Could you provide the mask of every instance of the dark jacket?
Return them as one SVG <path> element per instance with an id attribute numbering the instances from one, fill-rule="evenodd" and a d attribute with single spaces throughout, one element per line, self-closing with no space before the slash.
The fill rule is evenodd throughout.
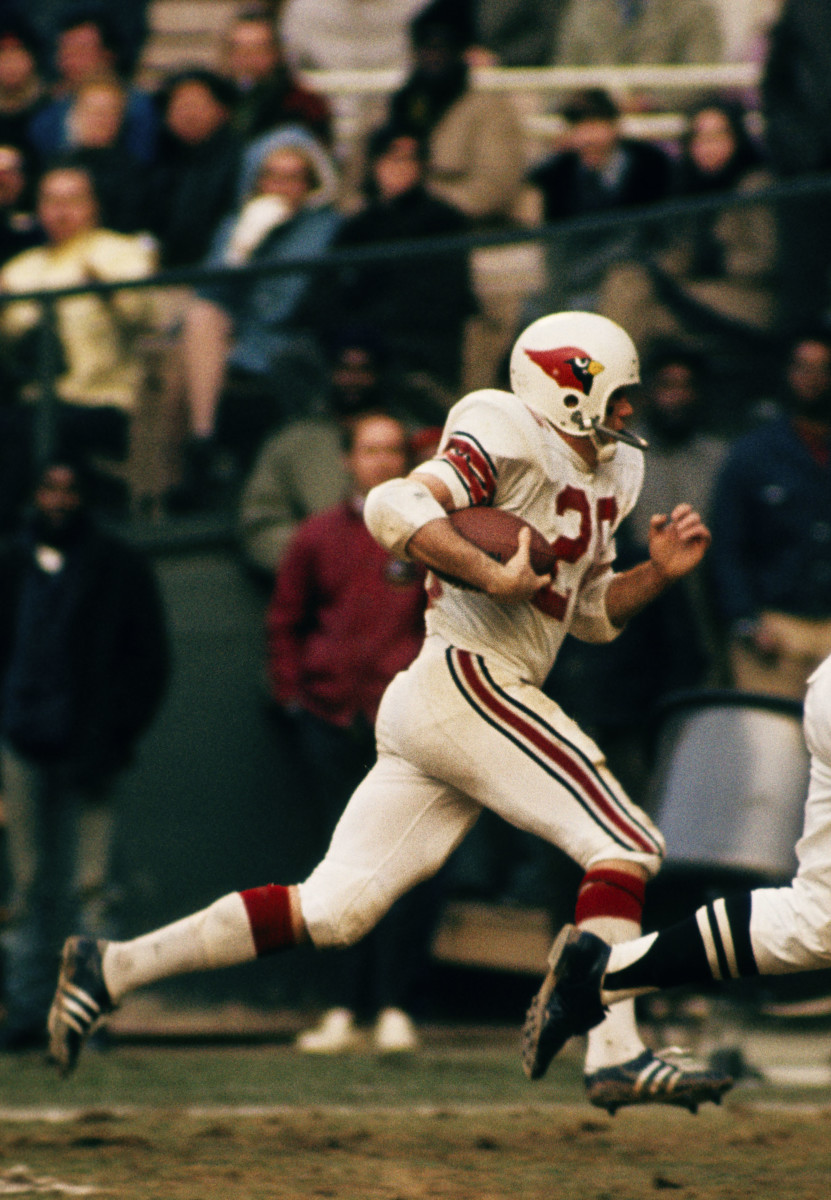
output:
<path id="1" fill-rule="evenodd" d="M 766 143 L 771 162 L 776 170 L 788 174 L 831 169 L 831 9 L 826 0 L 786 0 L 779 21 L 772 31 L 762 82 L 761 91 Z"/>
<path id="2" fill-rule="evenodd" d="M 477 309 L 466 251 L 428 257 L 424 254 L 399 257 L 393 250 L 376 260 L 346 265 L 317 280 L 304 307 L 311 323 L 326 340 L 335 340 L 345 325 L 371 330 L 395 364 L 411 370 L 427 370 L 452 386 L 458 382 L 462 334 L 468 317 Z M 375 200 L 344 223 L 332 248 L 337 250 L 464 234 L 471 228 L 462 212 L 431 195 L 420 185 L 390 201 Z"/>
<path id="3" fill-rule="evenodd" d="M 779 418 L 735 440 L 716 480 L 712 508 L 713 543 L 710 558 L 718 605 L 727 624 L 757 618 L 762 609 L 775 610 L 802 617 L 831 618 L 831 465 L 821 466 L 788 418 Z"/>
<path id="4" fill-rule="evenodd" d="M 162 602 L 153 571 L 139 552 L 121 540 L 90 526 L 73 552 L 80 555 L 76 577 L 77 594 L 68 631 L 67 661 L 73 696 L 73 725 L 69 760 L 79 781 L 89 786 L 104 783 L 109 776 L 129 763 L 135 742 L 154 717 L 164 695 L 169 674 L 169 645 Z M 15 633 L 19 626 L 21 598 L 34 562 L 32 538 L 27 535 L 5 544 L 0 552 L 0 690 L 2 696 L 13 653 Z"/>
<path id="5" fill-rule="evenodd" d="M 534 167 L 529 174 L 529 181 L 541 190 L 543 201 L 545 222 L 552 222 L 607 210 L 642 205 L 666 198 L 672 185 L 672 164 L 667 154 L 655 146 L 632 139 L 622 139 L 619 145 L 623 156 L 623 168 L 615 185 L 602 190 L 595 188 L 590 173 L 584 170 L 576 153 L 568 151 L 555 154 Z"/>
<path id="6" fill-rule="evenodd" d="M 207 253 L 220 222 L 236 205 L 242 145 L 236 134 L 228 128 L 222 128 L 208 140 L 197 145 L 186 145 L 166 132 L 163 137 L 160 159 L 149 175 L 148 198 L 148 222 L 150 231 L 156 235 L 161 245 L 163 265 L 171 267 L 198 265 Z"/>
<path id="7" fill-rule="evenodd" d="M 325 97 L 301 85 L 285 67 L 278 67 L 269 79 L 253 86 L 247 90 L 239 88 L 232 118 L 233 127 L 244 141 L 249 141 L 275 128 L 288 125 L 298 125 L 304 127 L 325 145 L 330 145 L 332 138 L 332 117 L 331 106 Z"/>

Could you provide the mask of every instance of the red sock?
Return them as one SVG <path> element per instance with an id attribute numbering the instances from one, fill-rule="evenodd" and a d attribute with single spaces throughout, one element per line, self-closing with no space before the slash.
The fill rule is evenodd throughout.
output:
<path id="1" fill-rule="evenodd" d="M 258 957 L 294 946 L 298 943 L 292 927 L 289 893 L 289 889 L 282 885 L 269 884 L 264 886 L 246 890 L 240 893 L 245 905 Z"/>
<path id="2" fill-rule="evenodd" d="M 604 868 L 586 872 L 579 892 L 575 912 L 575 924 L 579 925 L 586 920 L 605 917 L 626 919 L 640 924 L 645 896 L 645 881 L 627 872 Z"/>

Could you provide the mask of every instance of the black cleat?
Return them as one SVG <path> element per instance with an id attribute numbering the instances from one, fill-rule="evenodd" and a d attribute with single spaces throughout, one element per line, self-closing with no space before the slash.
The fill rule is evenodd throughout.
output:
<path id="1" fill-rule="evenodd" d="M 699 1104 L 709 1101 L 719 1105 L 723 1094 L 733 1086 L 734 1080 L 728 1075 L 705 1069 L 687 1069 L 667 1061 L 668 1052 L 656 1054 L 648 1049 L 629 1062 L 596 1071 L 583 1077 L 589 1100 L 593 1105 L 606 1109 L 611 1116 L 623 1106 L 645 1104 L 660 1104 L 683 1107 L 696 1114 Z"/>
<path id="2" fill-rule="evenodd" d="M 543 1076 L 551 1061 L 572 1036 L 585 1033 L 602 1022 L 606 1013 L 600 999 L 601 982 L 611 947 L 594 935 L 567 924 L 554 941 L 548 958 L 549 969 L 527 1012 L 522 1035 L 522 1055 L 524 1072 L 533 1081 Z"/>
<path id="3" fill-rule="evenodd" d="M 74 1068 L 83 1045 L 102 1017 L 115 1008 L 104 982 L 102 970 L 102 952 L 107 943 L 83 937 L 71 937 L 65 942 L 56 992 L 48 1015 L 49 1056 L 56 1064 L 61 1075 L 67 1076 Z"/>

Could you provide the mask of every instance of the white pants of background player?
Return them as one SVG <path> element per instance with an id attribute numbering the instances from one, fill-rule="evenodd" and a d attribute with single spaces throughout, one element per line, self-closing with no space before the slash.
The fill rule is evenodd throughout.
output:
<path id="1" fill-rule="evenodd" d="M 759 971 L 763 974 L 775 974 L 827 967 L 831 961 L 831 657 L 810 677 L 805 705 L 804 731 L 811 758 L 810 781 L 806 802 L 803 834 L 796 847 L 798 871 L 790 887 L 755 890 L 752 894 L 750 932 L 753 951 Z"/>
<path id="2" fill-rule="evenodd" d="M 299 888 L 301 910 L 313 943 L 320 947 L 349 944 L 367 932 L 401 894 L 439 869 L 475 822 L 484 805 L 514 825 L 559 847 L 585 869 L 613 860 L 636 863 L 653 875 L 663 856 L 663 839 L 644 812 L 632 803 L 606 767 L 600 750 L 552 700 L 509 670 L 432 637 L 410 669 L 396 677 L 384 696 L 377 723 L 378 761 L 351 798 L 337 826 L 325 858 Z M 643 1049 L 631 1010 L 619 1004 L 589 1038 L 586 1071 L 634 1058 Z M 637 935 L 639 926 L 612 920 L 596 930 L 613 941 Z"/>

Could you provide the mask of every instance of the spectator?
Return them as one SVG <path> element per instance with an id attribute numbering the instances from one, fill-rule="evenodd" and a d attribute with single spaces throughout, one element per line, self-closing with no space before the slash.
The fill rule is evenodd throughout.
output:
<path id="1" fill-rule="evenodd" d="M 55 55 L 57 77 L 52 88 L 53 99 L 34 118 L 30 127 L 30 136 L 36 150 L 43 161 L 53 160 L 71 146 L 71 125 L 72 99 L 84 83 L 106 77 L 123 77 L 117 26 L 113 22 L 109 6 L 91 5 L 74 7 L 68 10 L 59 22 Z M 134 86 L 129 86 L 124 117 L 124 139 L 126 148 L 144 165 L 153 163 L 157 150 L 159 123 L 157 108 L 150 94 Z"/>
<path id="2" fill-rule="evenodd" d="M 429 192 L 463 212 L 475 230 L 507 228 L 517 219 L 527 157 L 522 127 L 512 100 L 506 94 L 473 89 L 466 54 L 474 39 L 470 22 L 459 19 L 459 7 L 451 0 L 435 0 L 412 21 L 410 31 L 414 67 L 401 89 L 390 98 L 389 123 L 427 143 L 426 187 Z M 479 308 L 466 337 L 463 388 L 489 386 L 515 331 L 521 298 L 527 291 L 527 257 L 519 247 L 496 247 L 477 248 L 470 256 L 473 285 Z"/>
<path id="3" fill-rule="evenodd" d="M 722 60 L 722 37 L 716 13 L 709 0 L 566 0 L 552 61 L 559 66 L 640 65 L 714 63 Z"/>
<path id="4" fill-rule="evenodd" d="M 340 193 L 340 173 L 332 156 L 314 136 L 298 125 L 288 125 L 270 131 L 248 142 L 244 148 L 238 184 L 237 200 L 240 205 L 250 198 L 257 186 L 263 162 L 271 153 L 285 146 L 302 149 L 314 163 L 314 172 L 318 182 L 316 193 L 317 197 L 325 196 L 328 203 L 336 203 Z"/>
<path id="5" fill-rule="evenodd" d="M 465 54 L 473 36 L 467 22 L 459 22 L 457 5 L 451 0 L 435 0 L 411 22 L 410 34 L 415 67 L 404 84 L 390 99 L 389 124 L 427 144 L 426 187 L 436 196 L 457 208 L 480 227 L 504 226 L 512 221 L 522 186 L 525 163 L 523 133 L 511 101 L 504 95 L 472 89 Z"/>
<path id="6" fill-rule="evenodd" d="M 14 146 L 30 159 L 34 152 L 29 126 L 46 102 L 45 88 L 40 72 L 43 55 L 43 44 L 23 18 L 17 14 L 0 18 L 0 144 Z"/>
<path id="7" fill-rule="evenodd" d="M 48 45 L 55 41 L 68 14 L 73 14 L 80 8 L 97 16 L 104 10 L 106 16 L 111 23 L 112 36 L 118 48 L 118 68 L 123 77 L 131 76 L 136 67 L 148 33 L 148 14 L 149 0 L 120 0 L 117 5 L 108 4 L 103 0 L 93 3 L 82 0 L 37 0 L 33 17 L 40 35 Z"/>
<path id="8" fill-rule="evenodd" d="M 425 6 L 426 0 L 308 0 L 287 0 L 281 5 L 279 20 L 280 37 L 292 69 L 329 70 L 391 70 L 404 74 L 410 67 L 409 24 L 412 17 Z M 342 167 L 346 192 L 359 188 L 362 171 L 360 147 L 367 133 L 384 121 L 385 100 L 372 96 L 341 96 L 332 101 L 335 122 L 334 155 Z"/>
<path id="9" fill-rule="evenodd" d="M 772 168 L 784 182 L 805 174 L 831 171 L 831 9 L 820 0 L 785 0 L 779 21 L 773 29 L 762 81 L 762 101 L 766 144 Z M 831 268 L 831 230 L 827 219 L 829 194 L 827 189 L 795 197 L 778 206 L 777 325 L 789 335 L 822 318 L 830 303 L 829 272 Z"/>
<path id="10" fill-rule="evenodd" d="M 63 367 L 56 381 L 62 436 L 78 449 L 120 458 L 126 453 L 130 422 L 141 380 L 141 363 L 133 341 L 135 333 L 153 321 L 153 302 L 147 290 L 128 290 L 100 295 L 81 294 L 56 302 L 58 351 Z M 0 272 L 0 290 L 7 294 L 105 281 L 147 277 L 155 271 L 155 254 L 144 239 L 115 233 L 101 227 L 93 184 L 88 173 L 77 167 L 51 169 L 44 174 L 38 188 L 37 214 L 47 239 L 43 246 L 32 248 L 9 260 Z M 41 341 L 41 306 L 29 300 L 5 305 L 0 322 L 8 356 L 12 357 L 27 399 L 39 394 Z M 20 414 L 15 408 L 3 410 L 6 418 L 16 422 Z M 21 410 L 27 425 L 31 408 Z"/>
<path id="11" fill-rule="evenodd" d="M 35 216 L 29 211 L 26 201 L 29 191 L 23 154 L 17 146 L 0 144 L 0 267 L 16 255 L 43 242 L 44 234 Z"/>
<path id="12" fill-rule="evenodd" d="M 399 257 L 389 253 L 384 258 L 345 266 L 318 279 L 310 290 L 304 309 L 324 342 L 331 342 L 346 323 L 373 330 L 395 368 L 396 383 L 424 396 L 422 418 L 440 424 L 446 414 L 445 396 L 459 388 L 462 344 L 467 320 L 476 309 L 466 251 L 438 256 Z M 429 194 L 424 185 L 425 167 L 423 146 L 412 136 L 400 134 L 393 125 L 375 132 L 368 147 L 369 177 L 364 208 L 342 224 L 332 248 L 348 249 L 466 233 L 469 223 L 455 207 Z"/>
<path id="13" fill-rule="evenodd" d="M 63 937 L 80 923 L 91 935 L 105 934 L 113 922 L 110 856 L 114 823 L 113 784 L 129 764 L 137 741 L 158 711 L 168 677 L 168 644 L 162 605 L 152 570 L 136 550 L 115 536 L 101 532 L 90 516 L 81 468 L 71 460 L 55 456 L 38 473 L 31 512 L 13 541 L 0 552 L 0 649 L 2 762 L 13 919 L 5 935 L 5 1024 L 0 1032 L 0 1047 L 10 1053 L 44 1044 L 51 982 Z"/>
<path id="14" fill-rule="evenodd" d="M 642 548 L 647 546 L 649 522 L 652 513 L 672 511 L 684 496 L 707 521 L 711 515 L 713 485 L 727 448 L 726 440 L 708 432 L 708 397 L 706 393 L 707 376 L 703 359 L 681 345 L 670 342 L 656 346 L 644 365 L 643 376 L 644 386 L 638 413 L 638 428 L 649 444 L 644 482 L 639 499 L 629 519 L 636 543 Z"/>
<path id="15" fill-rule="evenodd" d="M 607 273 L 598 310 L 614 319 L 628 319 L 635 343 L 646 353 L 652 339 L 667 337 L 686 340 L 691 347 L 715 354 L 726 348 L 752 362 L 763 356 L 769 341 L 773 318 L 773 272 L 776 240 L 771 209 L 762 203 L 710 211 L 674 220 L 663 249 L 640 262 L 624 263 Z M 746 132 L 743 110 L 723 102 L 707 102 L 691 116 L 679 166 L 676 194 L 689 199 L 732 193 L 746 198 L 764 190 L 771 182 L 760 152 Z M 741 397 L 739 387 L 735 389 L 736 408 Z"/>
<path id="16" fill-rule="evenodd" d="M 618 107 L 603 89 L 591 89 L 575 96 L 562 112 L 568 128 L 563 145 L 529 172 L 528 181 L 539 190 L 545 224 L 638 206 L 665 199 L 671 189 L 672 163 L 665 151 L 646 142 L 621 136 Z M 546 245 L 547 274 L 545 295 L 536 299 L 537 315 L 557 310 L 597 308 L 601 285 L 611 264 L 640 256 L 647 245 L 649 232 L 629 222 L 612 229 L 568 234 Z"/>
<path id="17" fill-rule="evenodd" d="M 735 686 L 743 689 L 804 699 L 807 678 L 831 649 L 831 336 L 822 330 L 799 333 L 792 341 L 787 359 L 783 414 L 734 440 L 718 477 L 713 506 L 713 574 L 720 615 L 729 633 L 729 650 Z"/>
<path id="18" fill-rule="evenodd" d="M 424 580 L 421 568 L 392 558 L 371 537 L 362 519 L 363 499 L 374 486 L 403 473 L 407 466 L 407 442 L 404 426 L 387 415 L 368 413 L 353 420 L 345 436 L 346 463 L 352 486 L 349 499 L 302 522 L 281 563 L 267 618 L 270 680 L 274 699 L 289 715 L 305 767 L 314 784 L 318 810 L 315 819 L 322 852 L 351 793 L 375 757 L 373 727 L 380 698 L 392 677 L 416 658 L 423 636 Z M 407 1013 L 414 977 L 424 965 L 431 912 L 423 887 L 397 903 L 363 943 L 330 959 L 334 1008 L 327 1012 L 320 1026 L 299 1036 L 298 1048 L 307 1052 L 339 1052 L 355 1044 L 355 1015 L 377 1017 L 374 1034 L 377 1047 L 383 1051 L 415 1050 L 418 1036 Z"/>
<path id="19" fill-rule="evenodd" d="M 163 264 L 168 267 L 192 266 L 201 262 L 207 253 L 221 221 L 234 208 L 243 145 L 230 126 L 235 96 L 233 84 L 210 70 L 195 68 L 180 72 L 169 79 L 162 90 L 163 125 L 157 161 L 150 174 L 148 199 L 150 228 L 159 240 Z"/>
<path id="20" fill-rule="evenodd" d="M 655 346 L 643 369 L 644 386 L 639 409 L 639 431 L 649 443 L 644 482 L 640 497 L 627 522 L 629 535 L 640 554 L 647 547 L 650 516 L 657 512 L 670 512 L 686 496 L 707 522 L 712 516 L 712 491 L 729 443 L 709 430 L 709 377 L 702 357 L 672 342 Z M 724 681 L 723 638 L 716 620 L 711 585 L 704 574 L 683 580 L 678 590 L 686 593 L 686 616 L 691 622 L 689 634 L 703 665 L 700 679 L 687 678 L 687 684 L 707 679 L 714 684 Z M 675 612 L 684 612 L 677 604 Z"/>
<path id="21" fill-rule="evenodd" d="M 309 273 L 301 270 L 262 276 L 254 281 L 234 281 L 203 288 L 186 306 L 180 343 L 184 394 L 190 438 L 186 451 L 185 479 L 172 500 L 178 505 L 202 507 L 216 494 L 216 466 L 220 443 L 231 441 L 245 470 L 266 431 L 305 405 L 309 378 L 316 383 L 322 368 L 318 352 L 291 323 L 309 282 Z M 274 264 L 324 253 L 341 223 L 318 179 L 317 160 L 305 142 L 281 145 L 263 158 L 255 190 L 237 214 L 219 229 L 207 264 L 246 263 Z"/>
<path id="22" fill-rule="evenodd" d="M 388 394 L 382 392 L 378 353 L 373 343 L 364 336 L 342 331 L 342 340 L 334 351 L 330 385 L 315 411 L 294 420 L 265 440 L 242 490 L 239 509 L 239 536 L 244 562 L 260 580 L 272 587 L 275 573 L 300 520 L 343 499 L 350 485 L 341 447 L 345 424 L 363 411 L 380 409 Z"/>
<path id="23" fill-rule="evenodd" d="M 472 5 L 473 35 L 475 44 L 468 49 L 467 60 L 473 67 L 502 66 L 509 68 L 548 65 L 559 21 L 565 0 L 474 0 Z"/>
<path id="24" fill-rule="evenodd" d="M 106 227 L 120 233 L 135 233 L 147 228 L 146 169 L 126 147 L 124 121 L 128 95 L 123 85 L 115 78 L 103 78 L 82 84 L 74 96 L 68 120 L 71 148 L 62 158 L 63 165 L 77 165 L 89 172 L 93 180 L 100 207 L 101 222 Z"/>
<path id="25" fill-rule="evenodd" d="M 224 50 L 224 70 L 238 91 L 232 119 L 233 127 L 243 140 L 248 141 L 277 127 L 288 125 L 304 127 L 324 145 L 330 145 L 332 137 L 332 117 L 330 105 L 326 98 L 299 83 L 289 68 L 272 20 L 265 12 L 254 9 L 243 11 L 231 25 L 226 35 Z"/>

